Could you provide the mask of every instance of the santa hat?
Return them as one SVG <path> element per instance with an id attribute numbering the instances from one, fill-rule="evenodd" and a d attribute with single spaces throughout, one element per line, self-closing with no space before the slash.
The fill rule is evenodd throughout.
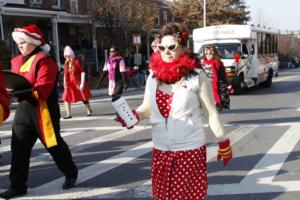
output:
<path id="1" fill-rule="evenodd" d="M 23 40 L 36 46 L 40 46 L 41 49 L 46 53 L 48 53 L 50 50 L 50 46 L 47 44 L 46 43 L 44 35 L 42 31 L 34 24 L 26 26 L 25 26 L 21 28 L 15 28 L 12 34 L 14 41 L 18 42 L 19 40 Z"/>
<path id="2" fill-rule="evenodd" d="M 66 46 L 64 49 L 64 57 L 69 56 L 72 58 L 76 57 L 75 56 L 74 52 L 70 46 Z"/>

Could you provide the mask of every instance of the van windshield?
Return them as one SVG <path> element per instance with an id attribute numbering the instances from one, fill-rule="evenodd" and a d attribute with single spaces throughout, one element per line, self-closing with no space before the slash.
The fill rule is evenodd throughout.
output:
<path id="1" fill-rule="evenodd" d="M 218 51 L 219 51 L 220 57 L 222 59 L 234 59 L 234 56 L 239 52 L 241 52 L 241 47 L 240 43 L 228 43 L 224 44 L 218 43 L 214 43 L 216 44 L 210 44 L 214 46 L 215 46 Z M 202 48 L 202 52 L 204 52 L 205 46 Z"/>

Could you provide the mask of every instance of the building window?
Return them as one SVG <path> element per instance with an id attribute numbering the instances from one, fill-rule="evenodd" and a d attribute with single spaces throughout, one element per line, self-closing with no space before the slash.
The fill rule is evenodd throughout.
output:
<path id="1" fill-rule="evenodd" d="M 166 24 L 168 21 L 168 12 L 167 11 L 163 11 L 163 19 Z"/>
<path id="2" fill-rule="evenodd" d="M 78 5 L 77 0 L 70 0 L 70 3 L 71 13 L 78 13 Z"/>
<path id="3" fill-rule="evenodd" d="M 156 25 L 157 24 L 159 27 L 160 25 L 160 10 L 158 10 L 157 21 Z"/>
<path id="4" fill-rule="evenodd" d="M 42 4 L 42 0 L 32 0 L 32 4 Z"/>
<path id="5" fill-rule="evenodd" d="M 52 0 L 52 7 L 60 7 L 60 0 Z"/>

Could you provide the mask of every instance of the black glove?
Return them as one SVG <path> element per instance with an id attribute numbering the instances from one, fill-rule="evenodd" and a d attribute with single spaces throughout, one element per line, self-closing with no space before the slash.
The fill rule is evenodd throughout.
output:
<path id="1" fill-rule="evenodd" d="M 218 112 L 220 112 L 224 109 L 223 108 L 222 104 L 216 104 L 216 108 Z"/>

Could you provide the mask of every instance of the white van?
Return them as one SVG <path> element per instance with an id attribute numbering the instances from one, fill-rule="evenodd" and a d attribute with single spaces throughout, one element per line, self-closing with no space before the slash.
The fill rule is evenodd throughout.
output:
<path id="1" fill-rule="evenodd" d="M 220 54 L 221 60 L 226 68 L 227 75 L 237 94 L 242 93 L 245 87 L 251 87 L 260 84 L 270 88 L 272 84 L 272 77 L 278 75 L 278 32 L 276 31 L 264 28 L 247 25 L 219 25 L 215 26 L 210 26 L 202 28 L 193 29 L 193 51 L 202 57 L 204 52 L 203 51 L 205 46 L 212 45 L 216 47 Z M 237 54 L 239 54 L 240 59 L 237 60 Z"/>

